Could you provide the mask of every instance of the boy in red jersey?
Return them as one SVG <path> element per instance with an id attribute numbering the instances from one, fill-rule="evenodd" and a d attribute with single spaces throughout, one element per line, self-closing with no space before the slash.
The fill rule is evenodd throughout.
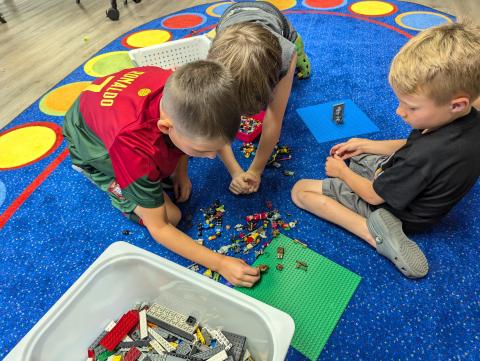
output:
<path id="1" fill-rule="evenodd" d="M 154 239 L 177 254 L 218 272 L 232 284 L 250 287 L 259 279 L 259 269 L 250 267 L 242 260 L 216 253 L 198 244 L 175 227 L 181 218 L 180 210 L 163 190 L 161 180 L 172 175 L 175 196 L 179 202 L 187 200 L 191 191 L 191 183 L 187 173 L 188 156 L 215 158 L 219 150 L 234 139 L 240 123 L 240 114 L 235 97 L 233 77 L 221 64 L 208 61 L 199 61 L 182 66 L 174 72 L 155 67 L 143 67 L 127 69 L 95 81 L 83 91 L 65 116 L 64 135 L 68 142 L 73 165 L 78 168 L 95 184 L 109 195 L 113 205 L 131 219 L 145 225 Z"/>

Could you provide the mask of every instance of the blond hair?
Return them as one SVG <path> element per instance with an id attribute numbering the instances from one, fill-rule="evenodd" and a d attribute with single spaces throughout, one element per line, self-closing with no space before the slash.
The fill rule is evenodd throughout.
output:
<path id="1" fill-rule="evenodd" d="M 231 72 L 235 81 L 242 114 L 254 114 L 266 108 L 271 100 L 273 89 L 279 80 L 282 63 L 282 52 L 279 41 L 270 31 L 261 25 L 254 23 L 245 22 L 232 25 L 221 31 L 216 36 L 208 53 L 208 59 L 214 60 L 226 66 Z"/>
<path id="2" fill-rule="evenodd" d="M 407 95 L 422 93 L 426 95 L 438 104 L 443 104 L 457 96 L 468 96 L 472 102 L 480 95 L 480 27 L 466 23 L 452 23 L 431 28 L 420 33 L 408 41 L 400 50 L 393 60 L 390 68 L 389 79 L 390 85 L 399 92 Z"/>
<path id="3" fill-rule="evenodd" d="M 229 71 L 222 65 L 212 61 L 201 60 L 184 65 L 177 69 L 167 80 L 162 97 L 162 108 L 173 120 L 180 131 L 192 137 L 200 137 L 212 139 L 220 137 L 229 142 L 233 141 L 240 125 L 240 111 L 238 105 L 233 78 Z"/>

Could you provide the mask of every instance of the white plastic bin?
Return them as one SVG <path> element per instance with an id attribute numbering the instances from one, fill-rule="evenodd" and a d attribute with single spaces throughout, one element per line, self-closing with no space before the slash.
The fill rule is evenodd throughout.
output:
<path id="1" fill-rule="evenodd" d="M 166 69 L 174 68 L 193 61 L 206 59 L 211 43 L 205 34 L 193 37 L 172 41 L 157 45 L 136 49 L 129 51 L 129 55 L 132 61 L 138 66 L 157 66 Z"/>
<path id="2" fill-rule="evenodd" d="M 107 249 L 66 292 L 6 357 L 4 361 L 85 361 L 87 353 L 87 348 L 95 338 L 110 321 L 118 318 L 138 301 L 153 300 L 179 312 L 196 317 L 202 325 L 207 324 L 212 327 L 222 326 L 224 329 L 247 337 L 247 347 L 256 361 L 277 361 L 284 360 L 294 331 L 294 323 L 291 317 L 283 312 L 154 254 L 124 242 L 116 242 Z"/>

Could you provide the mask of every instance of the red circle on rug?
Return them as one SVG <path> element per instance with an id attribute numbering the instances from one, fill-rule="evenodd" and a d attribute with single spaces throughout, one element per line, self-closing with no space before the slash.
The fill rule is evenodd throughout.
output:
<path id="1" fill-rule="evenodd" d="M 179 15 L 171 16 L 163 21 L 162 24 L 165 27 L 169 29 L 182 29 L 195 27 L 200 25 L 204 23 L 205 19 L 201 16 L 196 14 L 181 14 Z"/>
<path id="2" fill-rule="evenodd" d="M 327 8 L 325 9 L 337 7 L 343 4 L 345 0 L 305 0 L 304 2 L 306 6 L 309 6 L 313 8 Z"/>

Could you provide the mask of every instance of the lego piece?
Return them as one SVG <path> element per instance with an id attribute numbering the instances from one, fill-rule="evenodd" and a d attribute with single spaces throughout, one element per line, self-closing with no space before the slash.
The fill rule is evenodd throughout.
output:
<path id="1" fill-rule="evenodd" d="M 298 244 L 305 248 L 309 247 L 308 246 L 307 244 L 302 242 L 297 239 L 293 239 L 293 242 Z"/>
<path id="2" fill-rule="evenodd" d="M 284 170 L 283 175 L 288 176 L 294 176 L 295 172 L 294 171 Z"/>
<path id="3" fill-rule="evenodd" d="M 169 343 L 159 334 L 155 331 L 149 327 L 148 332 L 162 347 L 164 349 L 168 352 L 171 352 L 175 350 L 175 348 Z"/>
<path id="4" fill-rule="evenodd" d="M 146 310 L 141 310 L 139 313 L 140 334 L 140 339 L 143 339 L 147 337 L 148 335 L 147 327 Z"/>
<path id="5" fill-rule="evenodd" d="M 106 361 L 110 356 L 114 354 L 113 352 L 107 350 L 98 355 L 98 357 L 96 357 L 96 361 Z"/>
<path id="6" fill-rule="evenodd" d="M 296 263 L 295 268 L 296 268 L 303 269 L 301 270 L 307 271 L 308 265 L 306 262 L 304 262 L 297 260 Z"/>
<path id="7" fill-rule="evenodd" d="M 220 344 L 224 346 L 225 351 L 229 351 L 232 346 L 232 345 L 228 340 L 223 334 L 220 330 L 218 330 L 207 328 L 207 331 L 211 334 L 213 338 L 217 340 Z"/>
<path id="8" fill-rule="evenodd" d="M 124 349 L 129 349 L 135 347 L 139 348 L 143 347 L 147 347 L 149 344 L 150 340 L 148 337 L 147 339 L 128 342 L 123 341 L 119 343 L 117 347 Z"/>
<path id="9" fill-rule="evenodd" d="M 198 326 L 198 321 L 188 324 L 189 317 L 167 308 L 158 304 L 154 303 L 147 312 L 147 319 L 152 322 L 166 330 L 173 333 L 185 338 L 191 341 L 194 339 L 193 334 Z"/>
<path id="10" fill-rule="evenodd" d="M 233 333 L 227 331 L 223 331 L 223 334 L 232 345 L 230 349 L 227 353 L 228 355 L 233 357 L 234 361 L 242 361 L 245 350 L 246 342 L 246 337 Z"/>
<path id="11" fill-rule="evenodd" d="M 192 350 L 192 348 L 189 343 L 185 342 L 181 342 L 176 349 L 175 354 L 180 355 L 188 355 Z"/>
<path id="12" fill-rule="evenodd" d="M 122 230 L 122 234 L 125 235 L 131 235 L 132 233 L 130 230 L 126 229 L 124 230 Z"/>
<path id="13" fill-rule="evenodd" d="M 284 255 L 284 248 L 282 247 L 278 247 L 277 250 L 277 259 L 283 259 Z"/>
<path id="14" fill-rule="evenodd" d="M 134 347 L 133 347 L 125 354 L 124 359 L 123 361 L 136 361 L 140 357 L 141 353 L 138 348 Z"/>
<path id="15" fill-rule="evenodd" d="M 333 107 L 333 112 L 332 117 L 334 122 L 338 125 L 343 124 L 344 122 L 344 113 L 345 103 L 340 103 L 338 104 L 334 104 Z"/>
<path id="16" fill-rule="evenodd" d="M 222 351 L 218 353 L 211 357 L 212 358 L 207 359 L 207 361 L 223 361 L 229 358 L 225 350 L 222 350 Z"/>
<path id="17" fill-rule="evenodd" d="M 241 361 L 246 361 L 250 359 L 251 357 L 251 355 L 248 349 L 245 349 L 245 354 L 244 352 L 243 360 Z"/>
<path id="18" fill-rule="evenodd" d="M 262 264 L 258 266 L 259 269 L 261 273 L 267 272 L 266 271 L 270 268 L 267 265 L 263 264 Z"/>
<path id="19" fill-rule="evenodd" d="M 198 353 L 192 355 L 192 357 L 202 360 L 205 360 L 209 359 L 222 351 L 224 351 L 224 347 L 220 345 L 214 348 Z"/>
<path id="20" fill-rule="evenodd" d="M 276 268 L 278 271 L 282 271 L 284 267 L 282 264 L 277 264 Z"/>
<path id="21" fill-rule="evenodd" d="M 122 316 L 113 329 L 104 336 L 100 342 L 100 344 L 108 350 L 113 351 L 114 349 L 139 321 L 138 311 L 132 310 Z"/>
<path id="22" fill-rule="evenodd" d="M 165 351 L 158 341 L 154 340 L 152 340 L 151 339 L 150 344 L 153 348 L 158 354 L 162 354 L 166 352 Z"/>

